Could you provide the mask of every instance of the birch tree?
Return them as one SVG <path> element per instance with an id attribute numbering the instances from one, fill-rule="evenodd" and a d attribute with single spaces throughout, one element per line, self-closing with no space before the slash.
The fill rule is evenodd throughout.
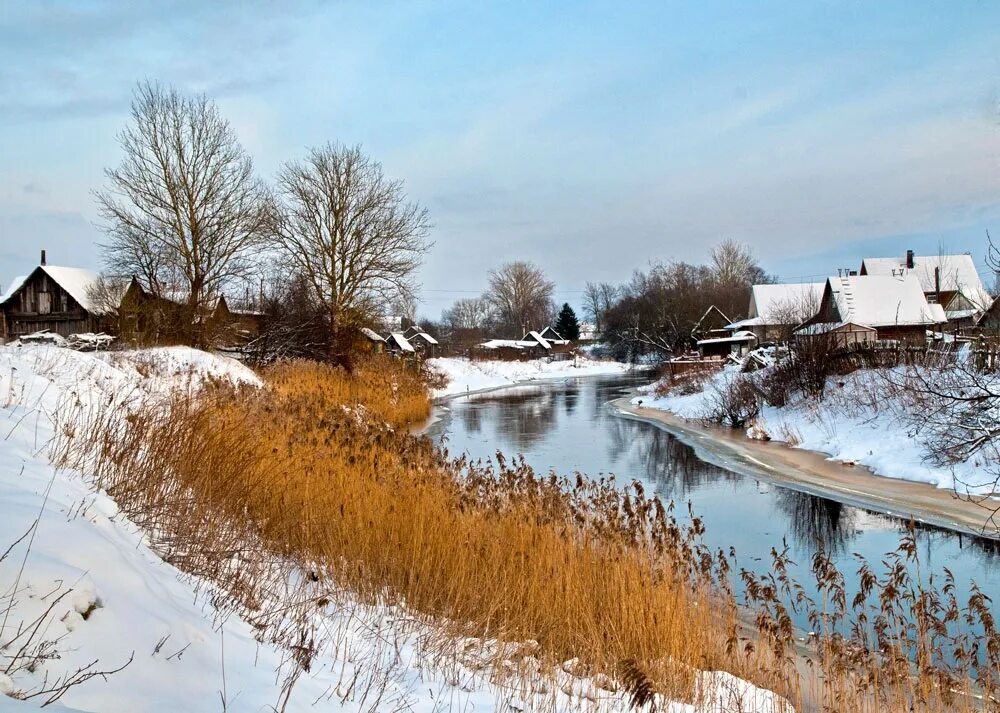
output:
<path id="1" fill-rule="evenodd" d="M 385 177 L 381 164 L 362 152 L 361 148 L 332 143 L 312 150 L 304 160 L 288 162 L 279 172 L 277 186 L 280 202 L 276 231 L 277 244 L 295 273 L 303 275 L 328 314 L 330 330 L 330 357 L 348 367 L 357 329 L 380 313 L 386 304 L 414 291 L 414 276 L 430 244 L 426 241 L 430 225 L 426 209 L 407 199 L 402 182 Z"/>
<path id="2" fill-rule="evenodd" d="M 221 115 L 214 103 L 204 95 L 186 96 L 174 89 L 147 82 L 137 86 L 134 94 L 129 123 L 117 138 L 124 154 L 119 167 L 104 171 L 110 187 L 95 194 L 108 241 L 102 246 L 110 273 L 138 276 L 155 295 L 168 294 L 186 304 L 193 341 L 203 341 L 201 312 L 226 284 L 245 276 L 253 263 L 253 251 L 267 238 L 270 216 L 268 190 L 254 174 L 252 160 L 242 146 L 233 128 Z"/>

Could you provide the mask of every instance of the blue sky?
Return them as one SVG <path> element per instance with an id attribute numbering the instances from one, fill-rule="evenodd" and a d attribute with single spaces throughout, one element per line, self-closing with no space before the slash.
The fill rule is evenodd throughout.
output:
<path id="1" fill-rule="evenodd" d="M 1000 235 L 1000 53 L 995 39 L 1000 3 L 767 3 L 565 2 L 211 3 L 179 2 L 5 2 L 0 10 L 0 284 L 36 264 L 38 248 L 46 247 L 52 263 L 99 267 L 97 218 L 91 192 L 120 157 L 114 136 L 124 123 L 134 82 L 151 78 L 215 97 L 266 178 L 284 161 L 328 140 L 362 144 L 432 212 L 434 246 L 422 271 L 424 313 L 436 317 L 453 299 L 482 290 L 488 269 L 507 259 L 524 258 L 541 264 L 558 283 L 558 298 L 576 304 L 587 280 L 623 280 L 652 260 L 703 260 L 712 244 L 729 236 L 750 244 L 768 270 L 786 279 L 818 276 L 858 263 L 863 255 L 898 255 L 906 249 L 972 251 L 982 265 L 987 228 Z"/>

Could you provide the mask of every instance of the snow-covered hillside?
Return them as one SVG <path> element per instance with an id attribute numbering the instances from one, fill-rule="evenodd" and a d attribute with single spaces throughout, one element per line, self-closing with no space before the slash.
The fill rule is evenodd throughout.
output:
<path id="1" fill-rule="evenodd" d="M 501 387 L 532 380 L 623 373 L 629 370 L 630 366 L 624 363 L 579 357 L 566 361 L 551 361 L 540 359 L 528 361 L 472 360 L 461 358 L 435 358 L 427 360 L 426 365 L 441 374 L 447 379 L 447 385 L 434 391 L 434 396 L 438 398 L 451 395 Z"/>
<path id="2" fill-rule="evenodd" d="M 284 652 L 255 640 L 255 629 L 236 617 L 220 620 L 205 591 L 147 547 L 148 538 L 120 514 L 112 499 L 90 489 L 86 473 L 56 470 L 49 462 L 49 447 L 57 427 L 72 430 L 73 418 L 84 418 L 93 409 L 116 408 L 124 415 L 138 401 L 216 379 L 259 386 L 255 373 L 230 359 L 180 347 L 132 352 L 86 354 L 49 346 L 0 347 L 0 539 L 0 554 L 12 546 L 0 563 L 0 672 L 0 712 L 21 711 L 42 705 L 52 694 L 17 701 L 13 699 L 53 687 L 63 676 L 124 668 L 108 677 L 98 676 L 70 688 L 50 710 L 105 712 L 327 710 L 361 711 L 520 710 L 543 705 L 548 710 L 623 710 L 628 707 L 625 693 L 608 691 L 566 673 L 555 687 L 536 677 L 495 677 L 488 666 L 498 642 L 461 640 L 443 666 L 423 644 L 435 641 L 434 654 L 442 651 L 426 624 L 398 609 L 361 604 L 343 592 L 325 608 L 322 623 L 330 635 L 331 647 L 316 657 L 313 669 L 298 680 L 284 709 L 279 671 Z M 725 674 L 704 674 L 700 680 L 713 711 L 739 709 L 768 713 L 781 710 L 778 698 Z M 659 711 L 693 713 L 691 706 L 661 701 Z M 18 651 L 27 640 L 34 651 Z"/>

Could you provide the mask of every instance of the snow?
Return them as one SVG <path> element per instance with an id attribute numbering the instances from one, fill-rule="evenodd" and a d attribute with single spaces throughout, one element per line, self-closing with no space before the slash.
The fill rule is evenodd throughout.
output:
<path id="1" fill-rule="evenodd" d="M 414 348 L 402 333 L 398 332 L 392 332 L 386 339 L 386 341 L 393 341 L 403 352 L 415 352 Z"/>
<path id="2" fill-rule="evenodd" d="M 783 407 L 764 405 L 759 416 L 750 428 L 751 436 L 760 438 L 766 433 L 770 440 L 788 443 L 794 447 L 824 453 L 833 461 L 863 465 L 879 476 L 931 484 L 939 488 L 982 493 L 992 491 L 993 478 L 978 458 L 948 466 L 931 464 L 929 450 L 920 442 L 913 423 L 919 420 L 915 414 L 905 412 L 903 404 L 895 399 L 879 400 L 878 394 L 886 387 L 882 377 L 873 370 L 860 370 L 849 375 L 829 378 L 822 402 L 796 395 Z M 715 387 L 720 387 L 738 375 L 740 367 L 730 364 L 706 381 L 704 390 L 692 394 L 655 397 L 655 384 L 641 388 L 642 395 L 634 398 L 631 403 L 667 411 L 689 420 L 701 420 L 709 411 Z M 875 396 L 862 398 L 863 403 L 855 396 L 860 393 Z"/>
<path id="3" fill-rule="evenodd" d="M 743 326 L 754 326 L 779 324 L 784 321 L 789 310 L 803 308 L 810 309 L 818 307 L 825 286 L 824 282 L 814 283 L 759 284 L 752 287 L 748 319 L 729 326 L 737 329 Z"/>
<path id="4" fill-rule="evenodd" d="M 958 291 L 981 310 L 986 310 L 992 301 L 981 280 L 971 255 L 967 254 L 951 255 L 913 256 L 913 268 L 907 268 L 905 258 L 865 258 L 862 263 L 862 272 L 869 275 L 889 276 L 902 274 L 914 276 L 919 282 L 923 292 L 932 293 L 936 291 L 935 276 L 935 268 L 938 268 L 938 278 L 941 290 L 946 292 Z"/>
<path id="5" fill-rule="evenodd" d="M 861 275 L 863 276 L 831 277 L 827 283 L 827 289 L 831 294 L 842 322 L 850 322 L 871 327 L 915 325 L 929 325 L 946 321 L 941 305 L 933 305 L 938 308 L 934 311 L 928 303 L 918 280 L 914 276 L 900 277 L 877 275 Z"/>
<path id="6" fill-rule="evenodd" d="M 14 295 L 24 282 L 28 279 L 29 275 L 19 275 L 14 278 L 6 290 L 0 298 L 0 304 L 4 303 Z"/>
<path id="7" fill-rule="evenodd" d="M 426 361 L 426 365 L 444 376 L 447 380 L 447 385 L 432 392 L 436 398 L 470 392 L 503 387 L 532 380 L 566 378 L 606 374 L 620 374 L 628 371 L 631 367 L 625 363 L 578 357 L 563 361 L 551 361 L 546 358 L 527 361 L 473 360 L 462 358 L 433 358 Z"/>
<path id="8" fill-rule="evenodd" d="M 235 616 L 219 619 L 207 593 L 149 549 L 147 536 L 119 512 L 112 498 L 89 487 L 87 474 L 53 468 L 46 447 L 59 427 L 69 427 L 95 409 L 113 408 L 124 418 L 137 401 L 219 379 L 252 386 L 261 384 L 253 372 L 231 359 L 183 347 L 96 354 L 43 345 L 0 346 L 0 433 L 5 440 L 0 451 L 0 553 L 26 534 L 0 565 L 0 612 L 11 591 L 15 601 L 9 621 L 0 618 L 0 641 L 53 606 L 43 628 L 45 639 L 55 641 L 55 656 L 0 679 L 0 713 L 18 713 L 39 707 L 43 697 L 21 702 L 4 694 L 24 693 L 97 660 L 99 669 L 113 669 L 131 661 L 122 671 L 72 687 L 50 710 L 67 712 L 262 711 L 279 708 L 281 651 L 255 639 L 255 629 Z M 360 602 L 341 591 L 319 615 L 332 635 L 330 646 L 319 654 L 310 672 L 299 679 L 284 711 L 408 710 L 419 713 L 448 709 L 472 711 L 521 710 L 544 705 L 558 711 L 623 711 L 629 708 L 626 694 L 601 687 L 602 682 L 559 671 L 554 686 L 537 675 L 537 659 L 521 654 L 514 674 L 505 677 L 489 666 L 497 651 L 522 650 L 527 645 L 468 639 L 456 641 L 454 653 L 443 666 L 425 644 L 442 639 L 422 620 L 397 607 Z M 729 710 L 775 713 L 788 709 L 779 697 L 719 671 L 697 675 L 697 687 L 707 702 L 702 708 L 658 699 L 656 709 L 670 713 Z M 625 364 L 597 363 L 506 364 L 489 373 L 489 364 L 431 359 L 454 374 L 510 380 L 527 376 L 625 371 Z"/>

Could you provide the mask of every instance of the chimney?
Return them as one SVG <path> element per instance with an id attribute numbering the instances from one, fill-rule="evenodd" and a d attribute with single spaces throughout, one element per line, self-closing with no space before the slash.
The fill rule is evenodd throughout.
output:
<path id="1" fill-rule="evenodd" d="M 40 255 L 40 264 L 41 266 L 45 266 L 47 264 L 46 259 L 46 251 L 42 248 Z"/>
<path id="2" fill-rule="evenodd" d="M 914 269 L 914 251 L 910 248 L 906 253 L 906 269 Z"/>
<path id="3" fill-rule="evenodd" d="M 936 302 L 940 303 L 940 266 L 936 266 L 934 269 L 934 282 L 936 298 Z"/>

